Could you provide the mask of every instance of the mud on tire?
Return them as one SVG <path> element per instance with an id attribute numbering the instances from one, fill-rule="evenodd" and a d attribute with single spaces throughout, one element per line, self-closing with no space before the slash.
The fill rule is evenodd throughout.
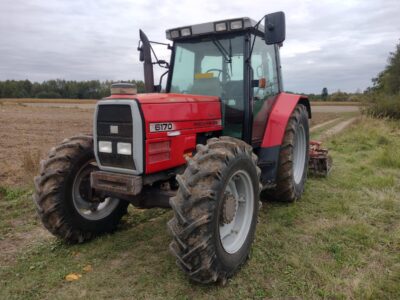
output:
<path id="1" fill-rule="evenodd" d="M 119 200 L 119 204 L 115 206 L 105 218 L 95 219 L 86 218 L 79 213 L 74 202 L 72 194 L 73 192 L 74 180 L 79 173 L 83 166 L 87 165 L 89 169 L 85 171 L 90 174 L 89 172 L 97 169 L 95 162 L 93 150 L 93 140 L 91 136 L 81 135 L 64 140 L 59 146 L 52 148 L 47 159 L 41 161 L 40 171 L 40 175 L 34 178 L 35 188 L 35 192 L 33 198 L 35 204 L 40 218 L 45 227 L 54 235 L 70 243 L 79 243 L 89 239 L 99 234 L 115 230 L 121 218 L 127 211 L 127 202 Z M 87 181 L 88 177 L 83 179 Z"/>
<path id="2" fill-rule="evenodd" d="M 305 184 L 307 177 L 309 154 L 309 134 L 308 113 L 306 108 L 304 105 L 298 104 L 292 114 L 287 125 L 283 142 L 280 150 L 278 170 L 276 183 L 276 187 L 270 190 L 266 190 L 261 193 L 262 200 L 270 200 L 286 202 L 293 202 L 299 199 L 303 193 Z M 302 164 L 303 170 L 296 180 L 294 169 L 296 136 L 300 134 L 301 128 L 303 128 L 304 132 L 305 145 L 304 146 L 305 154 L 304 161 Z"/>
<path id="3" fill-rule="evenodd" d="M 184 174 L 177 176 L 179 188 L 176 196 L 170 199 L 170 204 L 174 212 L 174 217 L 167 223 L 173 238 L 169 248 L 177 259 L 177 263 L 192 280 L 203 283 L 207 283 L 219 281 L 225 282 L 227 278 L 231 277 L 247 259 L 254 237 L 259 206 L 259 196 L 260 186 L 259 182 L 260 170 L 257 166 L 257 156 L 252 152 L 252 147 L 242 141 L 229 137 L 211 138 L 206 145 L 198 145 L 196 155 L 190 160 Z M 220 220 L 225 198 L 227 185 L 236 173 L 234 172 L 245 172 L 248 176 L 249 181 L 254 196 L 250 218 L 248 234 L 243 236 L 244 242 L 238 250 L 232 253 L 226 252 L 220 236 Z"/>

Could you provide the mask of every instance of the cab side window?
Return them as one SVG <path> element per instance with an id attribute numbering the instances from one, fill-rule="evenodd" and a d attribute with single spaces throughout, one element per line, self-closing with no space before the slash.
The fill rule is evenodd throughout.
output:
<path id="1" fill-rule="evenodd" d="M 266 81 L 260 85 L 262 86 L 254 87 L 253 90 L 253 97 L 256 100 L 264 100 L 270 96 L 279 93 L 279 86 L 277 70 L 275 57 L 276 57 L 274 45 L 266 45 L 263 39 L 256 37 L 251 59 L 251 64 L 253 72 L 253 80 L 259 80 Z"/>
<path id="2" fill-rule="evenodd" d="M 253 95 L 252 99 L 253 119 L 252 142 L 253 146 L 259 145 L 262 141 L 267 121 L 267 117 L 279 91 L 279 82 L 276 61 L 276 49 L 274 45 L 266 45 L 263 39 L 257 36 L 255 42 L 251 58 L 251 66 L 253 75 L 252 79 L 253 87 L 252 89 Z"/>

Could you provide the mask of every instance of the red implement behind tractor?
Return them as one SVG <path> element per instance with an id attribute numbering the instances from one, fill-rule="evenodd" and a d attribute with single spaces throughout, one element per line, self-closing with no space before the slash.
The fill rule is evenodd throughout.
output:
<path id="1" fill-rule="evenodd" d="M 309 167 L 309 171 L 314 175 L 319 176 L 328 176 L 332 168 L 332 159 L 330 155 L 328 155 L 328 149 L 324 148 L 322 148 L 322 142 L 316 141 L 310 141 Z"/>
<path id="2" fill-rule="evenodd" d="M 175 216 L 167 223 L 172 236 L 170 248 L 182 270 L 193 280 L 205 283 L 225 280 L 234 274 L 247 259 L 255 234 L 261 191 L 262 198 L 291 202 L 300 198 L 304 190 L 309 162 L 309 119 L 311 115 L 310 102 L 305 96 L 283 93 L 279 50 L 285 38 L 285 20 L 282 11 L 264 16 L 264 25 L 245 17 L 176 28 L 166 31 L 167 38 L 173 42 L 170 63 L 157 59 L 146 35 L 140 30 L 140 59 L 144 64 L 146 94 L 137 94 L 135 86 L 124 83 L 113 85 L 111 96 L 98 102 L 95 111 L 92 135 L 82 135 L 67 139 L 51 150 L 48 158 L 41 162 L 40 174 L 35 179 L 36 190 L 34 199 L 43 224 L 51 233 L 71 243 L 86 241 L 97 235 L 115 230 L 129 203 L 142 208 L 159 207 L 172 207 Z M 157 65 L 167 69 L 166 91 L 161 93 L 161 77 L 159 85 L 154 85 L 153 65 Z"/>

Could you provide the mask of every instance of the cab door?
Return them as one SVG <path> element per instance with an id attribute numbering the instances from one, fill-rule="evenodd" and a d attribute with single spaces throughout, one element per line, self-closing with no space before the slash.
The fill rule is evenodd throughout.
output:
<path id="1" fill-rule="evenodd" d="M 252 111 L 253 115 L 252 138 L 252 144 L 255 148 L 260 145 L 262 141 L 269 113 L 276 98 L 279 92 L 279 81 L 277 63 L 277 50 L 275 45 L 266 45 L 264 41 L 261 37 L 257 36 L 255 42 L 251 58 L 252 78 Z"/>

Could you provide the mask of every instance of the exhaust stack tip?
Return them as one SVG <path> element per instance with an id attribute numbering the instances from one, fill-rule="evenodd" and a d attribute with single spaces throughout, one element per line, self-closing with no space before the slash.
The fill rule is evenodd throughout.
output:
<path id="1" fill-rule="evenodd" d="M 115 83 L 113 84 L 112 84 L 110 89 L 111 91 L 111 95 L 117 94 L 136 95 L 137 93 L 137 88 L 136 84 L 126 83 Z"/>

